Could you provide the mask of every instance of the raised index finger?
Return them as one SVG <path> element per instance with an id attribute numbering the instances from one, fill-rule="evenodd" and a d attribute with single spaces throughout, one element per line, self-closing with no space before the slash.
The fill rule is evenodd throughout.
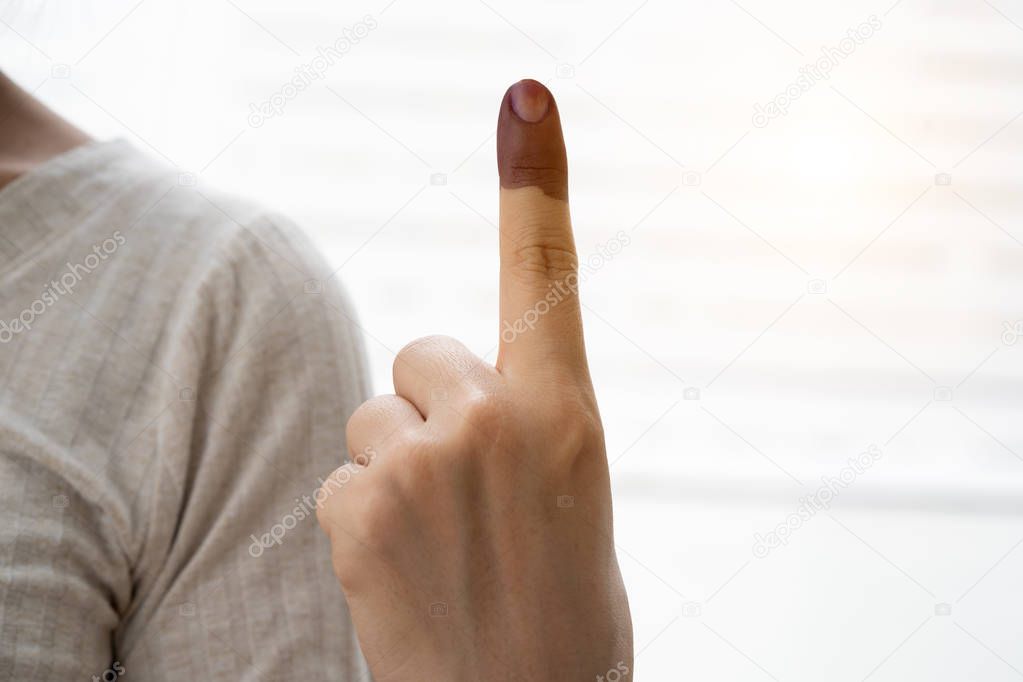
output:
<path id="1" fill-rule="evenodd" d="M 501 105 L 497 134 L 497 153 L 500 179 L 501 345 L 497 368 L 512 371 L 556 363 L 585 369 L 585 359 L 578 296 L 578 269 L 568 205 L 567 157 L 556 103 L 547 88 L 534 80 L 523 80 L 510 87 Z"/>

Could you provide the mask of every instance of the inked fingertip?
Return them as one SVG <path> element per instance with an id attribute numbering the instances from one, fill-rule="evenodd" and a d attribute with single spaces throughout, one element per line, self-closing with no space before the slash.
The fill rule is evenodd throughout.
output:
<path id="1" fill-rule="evenodd" d="M 546 195 L 567 201 L 567 160 L 557 103 L 548 89 L 537 81 L 526 78 L 509 87 L 502 102 L 497 127 L 497 156 L 500 185 L 504 190 L 531 186 L 540 188 Z"/>

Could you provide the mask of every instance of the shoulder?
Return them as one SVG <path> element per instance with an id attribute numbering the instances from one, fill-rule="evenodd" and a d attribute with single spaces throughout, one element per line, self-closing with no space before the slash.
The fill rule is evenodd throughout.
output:
<path id="1" fill-rule="evenodd" d="M 306 376 L 318 373 L 338 379 L 353 398 L 368 393 L 360 329 L 354 311 L 336 275 L 303 231 L 286 217 L 252 202 L 211 189 L 122 143 L 109 143 L 92 170 L 91 193 L 93 204 L 80 221 L 77 250 L 90 250 L 92 244 L 109 244 L 112 252 L 89 282 L 97 305 L 108 309 L 105 318 L 119 317 L 137 328 L 136 347 L 153 346 L 152 354 L 174 373 L 191 376 L 190 386 L 200 374 L 231 365 L 265 381 L 300 366 Z M 232 372 L 217 373 L 219 381 L 230 380 Z"/>
<path id="2" fill-rule="evenodd" d="M 160 313 L 169 331 L 177 330 L 223 345 L 257 328 L 279 336 L 333 335 L 333 342 L 358 343 L 356 317 L 337 276 L 304 232 L 286 217 L 251 201 L 226 194 L 196 182 L 194 176 L 182 174 L 123 143 L 108 143 L 111 147 L 95 170 L 94 194 L 103 198 L 85 222 L 85 239 L 100 243 L 113 239 L 118 251 L 104 268 L 104 277 L 129 290 L 137 305 Z"/>
<path id="3" fill-rule="evenodd" d="M 96 240 L 116 234 L 126 248 L 125 267 L 145 265 L 144 273 L 161 275 L 148 284 L 163 285 L 177 293 L 184 293 L 203 280 L 232 275 L 258 275 L 285 289 L 282 295 L 297 287 L 316 288 L 315 281 L 330 281 L 337 286 L 331 271 L 305 234 L 289 219 L 256 203 L 199 183 L 193 174 L 181 173 L 125 144 L 109 143 L 111 148 L 98 155 L 92 188 L 94 206 L 89 206 L 91 217 L 82 222 Z"/>

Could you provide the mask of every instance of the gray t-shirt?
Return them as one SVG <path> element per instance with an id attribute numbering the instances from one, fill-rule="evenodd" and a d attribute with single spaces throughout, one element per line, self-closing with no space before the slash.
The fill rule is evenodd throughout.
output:
<path id="1" fill-rule="evenodd" d="M 368 676 L 315 514 L 314 491 L 345 456 L 344 423 L 368 392 L 360 338 L 350 307 L 314 249 L 286 220 L 188 182 L 122 142 L 93 143 L 58 157 L 0 190 L 0 678 L 22 680 L 205 680 L 366 680 Z"/>

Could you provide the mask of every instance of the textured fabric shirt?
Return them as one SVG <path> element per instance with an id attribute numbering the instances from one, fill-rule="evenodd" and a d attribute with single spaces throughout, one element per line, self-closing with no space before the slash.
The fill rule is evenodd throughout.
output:
<path id="1" fill-rule="evenodd" d="M 58 157 L 0 190 L 0 678 L 22 680 L 231 680 L 367 680 L 368 676 L 315 514 L 314 491 L 345 456 L 344 425 L 367 391 L 358 327 L 329 270 L 301 234 L 284 219 L 202 187 L 149 159 L 124 142 L 92 143 Z"/>

